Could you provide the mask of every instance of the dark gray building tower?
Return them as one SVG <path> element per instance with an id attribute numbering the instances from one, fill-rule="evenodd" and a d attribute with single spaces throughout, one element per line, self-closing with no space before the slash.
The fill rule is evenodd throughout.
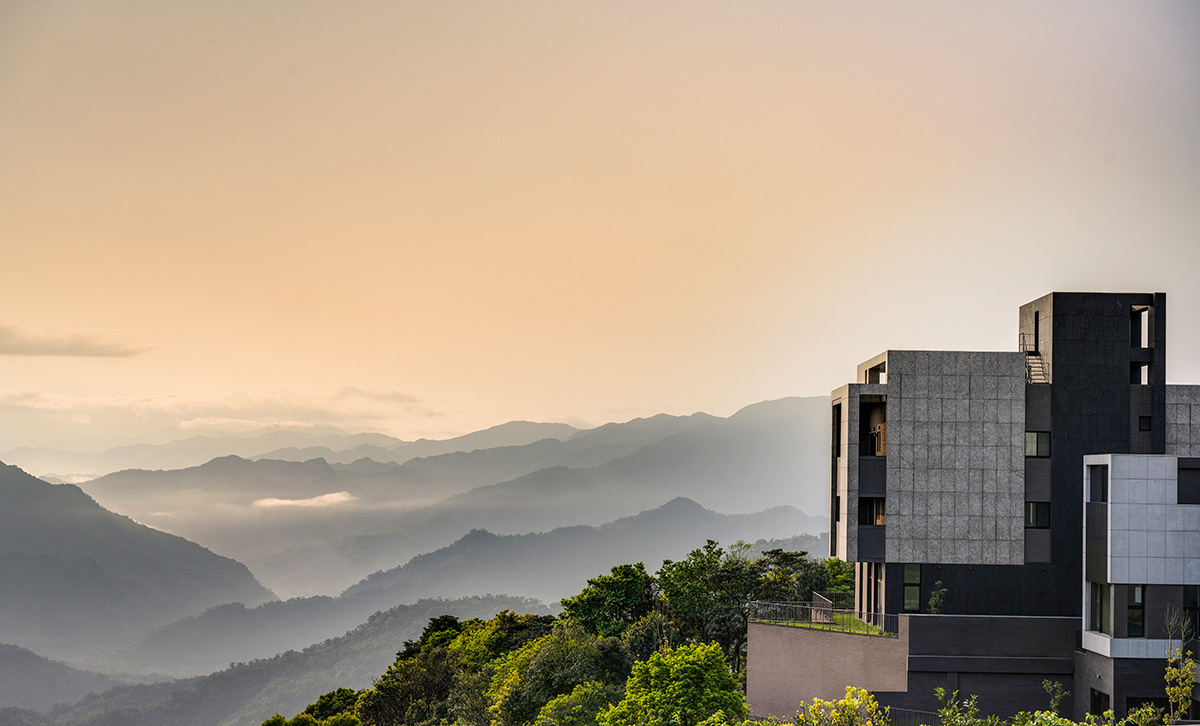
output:
<path id="1" fill-rule="evenodd" d="M 881 701 L 899 707 L 932 708 L 934 688 L 940 685 L 978 693 L 982 707 L 1001 713 L 1044 707 L 1043 677 L 1073 683 L 1075 714 L 1106 705 L 1123 715 L 1128 699 L 1161 696 L 1165 605 L 1200 610 L 1200 492 L 1193 507 L 1189 482 L 1199 475 L 1200 419 L 1198 386 L 1166 386 L 1164 293 L 1052 293 L 1020 307 L 1016 352 L 887 351 L 859 365 L 857 380 L 831 393 L 831 554 L 856 564 L 855 612 L 863 619 L 899 633 L 902 646 L 848 634 L 840 647 L 879 648 L 878 658 L 863 657 L 860 684 L 876 692 Z M 871 662 L 890 662 L 883 652 L 900 648 L 907 669 L 902 683 L 872 670 Z M 767 686 L 755 678 L 755 639 L 751 639 L 750 698 L 758 716 L 755 688 L 770 702 Z M 929 613 L 933 589 L 946 590 L 941 614 Z M 760 652 L 770 652 L 770 631 L 756 627 Z M 1177 534 L 1176 557 L 1167 556 L 1166 532 Z M 841 696 L 831 681 L 822 698 Z M 1187 548 L 1194 529 L 1197 546 Z"/>

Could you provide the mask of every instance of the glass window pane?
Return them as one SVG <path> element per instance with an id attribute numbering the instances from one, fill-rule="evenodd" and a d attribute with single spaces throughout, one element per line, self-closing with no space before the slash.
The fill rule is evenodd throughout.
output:
<path id="1" fill-rule="evenodd" d="M 1127 633 L 1128 637 L 1144 637 L 1143 616 L 1143 611 L 1140 607 L 1136 609 L 1130 609 L 1128 612 Z"/>
<path id="2" fill-rule="evenodd" d="M 916 585 L 906 585 L 904 588 L 904 610 L 907 612 L 915 612 L 920 610 L 920 588 Z"/>
<path id="3" fill-rule="evenodd" d="M 1025 432 L 1025 456 L 1032 457 L 1037 456 L 1037 432 Z"/>
<path id="4" fill-rule="evenodd" d="M 904 580 L 905 584 L 920 584 L 920 564 L 909 563 L 904 565 Z"/>

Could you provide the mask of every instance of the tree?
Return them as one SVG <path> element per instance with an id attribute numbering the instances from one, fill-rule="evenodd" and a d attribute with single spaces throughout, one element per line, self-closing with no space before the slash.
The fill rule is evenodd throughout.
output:
<path id="1" fill-rule="evenodd" d="M 626 564 L 613 567 L 609 575 L 603 575 L 587 580 L 587 586 L 579 594 L 561 601 L 564 610 L 563 617 L 578 622 L 594 634 L 601 636 L 619 636 L 627 626 L 651 612 L 656 600 L 654 581 L 646 571 L 643 562 Z"/>
<path id="2" fill-rule="evenodd" d="M 1070 695 L 1070 691 L 1066 689 L 1061 682 L 1048 679 L 1043 679 L 1042 686 L 1050 698 L 1050 711 L 1057 714 L 1059 705 L 1064 698 Z"/>
<path id="3" fill-rule="evenodd" d="M 928 607 L 931 614 L 939 614 L 943 606 L 945 597 L 948 591 L 946 588 L 942 587 L 942 581 L 938 579 L 935 583 L 929 599 Z"/>
<path id="4" fill-rule="evenodd" d="M 796 716 L 795 726 L 871 726 L 888 723 L 889 715 L 888 708 L 881 709 L 873 696 L 863 688 L 847 687 L 845 697 L 837 701 L 826 701 L 816 698 L 811 704 L 801 703 L 801 707 Z"/>
<path id="5" fill-rule="evenodd" d="M 454 682 L 454 674 L 451 655 L 445 647 L 436 646 L 420 651 L 417 655 L 395 661 L 376 682 L 373 687 L 362 692 L 355 706 L 355 714 L 360 720 L 373 726 L 398 726 L 448 716 L 447 700 Z"/>
<path id="6" fill-rule="evenodd" d="M 745 700 L 719 646 L 710 645 L 689 645 L 653 653 L 648 660 L 636 663 L 627 682 L 623 700 L 599 714 L 598 723 L 602 726 L 693 726 L 719 712 L 728 720 L 740 720 L 748 713 Z"/>
<path id="7" fill-rule="evenodd" d="M 612 685 L 608 685 L 595 681 L 590 681 L 578 685 L 568 694 L 556 697 L 549 702 L 540 710 L 533 726 L 597 726 L 598 713 L 620 700 L 624 689 Z"/>
<path id="8" fill-rule="evenodd" d="M 501 726 L 523 724 L 533 720 L 550 700 L 569 693 L 580 684 L 594 681 L 611 687 L 623 684 L 629 672 L 630 663 L 625 647 L 619 639 L 595 637 L 577 622 L 569 621 L 557 625 L 549 635 L 528 644 L 497 663 L 491 685 L 488 692 L 493 702 L 491 709 L 495 722 Z"/>
<path id="9" fill-rule="evenodd" d="M 723 647 L 734 671 L 740 670 L 741 652 L 746 640 L 750 600 L 811 600 L 813 590 L 823 588 L 827 582 L 827 565 L 807 558 L 805 552 L 790 552 L 779 549 L 767 550 L 761 557 L 751 558 L 749 545 L 740 541 L 724 552 L 716 541 L 709 540 L 704 547 L 693 551 L 681 562 L 664 561 L 658 573 L 657 582 L 666 602 L 671 621 L 682 636 L 694 642 L 717 642 Z"/>
<path id="10" fill-rule="evenodd" d="M 853 592 L 855 579 L 854 565 L 833 556 L 824 560 L 827 575 L 825 589 L 830 591 L 843 592 Z"/>
<path id="11" fill-rule="evenodd" d="M 748 623 L 749 603 L 759 590 L 760 567 L 748 557 L 749 546 L 739 542 L 726 554 L 716 541 L 709 540 L 704 547 L 692 551 L 685 560 L 678 562 L 665 560 L 658 573 L 658 584 L 664 596 L 672 623 L 686 639 L 700 643 L 720 643 L 732 667 L 738 665 Z"/>
<path id="12" fill-rule="evenodd" d="M 1168 636 L 1167 665 L 1165 672 L 1166 692 L 1169 704 L 1169 710 L 1166 716 L 1167 722 L 1174 722 L 1186 718 L 1191 705 L 1197 670 L 1197 664 L 1187 645 L 1192 636 L 1190 620 L 1175 605 L 1169 605 L 1164 616 L 1164 628 Z M 1176 636 L 1179 640 L 1179 646 L 1175 648 L 1174 643 Z"/>
<path id="13" fill-rule="evenodd" d="M 355 705 L 359 695 L 358 691 L 347 688 L 339 688 L 320 696 L 316 702 L 306 707 L 303 712 L 312 716 L 320 721 L 324 721 L 336 715 L 346 713 L 353 713 Z"/>
<path id="14" fill-rule="evenodd" d="M 621 639 L 630 658 L 634 661 L 646 660 L 652 654 L 660 649 L 674 647 L 683 644 L 683 640 L 668 618 L 662 612 L 652 612 L 628 627 L 622 635 Z"/>

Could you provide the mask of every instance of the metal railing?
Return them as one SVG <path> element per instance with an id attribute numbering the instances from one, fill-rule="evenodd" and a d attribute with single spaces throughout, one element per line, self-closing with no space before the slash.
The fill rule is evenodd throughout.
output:
<path id="1" fill-rule="evenodd" d="M 937 712 L 895 708 L 891 707 L 889 711 L 889 726 L 935 726 L 941 723 L 941 716 Z"/>
<path id="2" fill-rule="evenodd" d="M 894 614 L 868 613 L 849 609 L 835 608 L 823 602 L 784 603 L 753 601 L 750 605 L 749 621 L 755 622 L 888 637 L 897 637 L 899 624 L 898 616 Z"/>
<path id="3" fill-rule="evenodd" d="M 854 609 L 855 605 L 855 596 L 853 591 L 813 591 L 813 603 L 827 601 L 831 607 L 839 609 Z"/>

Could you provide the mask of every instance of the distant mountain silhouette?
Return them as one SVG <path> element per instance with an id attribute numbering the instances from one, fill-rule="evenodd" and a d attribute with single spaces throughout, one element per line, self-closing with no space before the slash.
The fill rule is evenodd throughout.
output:
<path id="1" fill-rule="evenodd" d="M 412 555 L 448 543 L 473 527 L 461 527 L 426 548 L 381 553 L 383 559 L 347 571 L 335 564 L 325 570 L 312 568 L 309 555 L 300 555 L 298 570 L 286 557 L 275 567 L 273 554 L 303 547 L 320 552 L 316 561 L 328 560 L 329 542 L 365 534 L 390 532 L 398 513 L 426 506 L 476 487 L 520 477 L 550 467 L 592 467 L 717 419 L 703 413 L 684 417 L 660 415 L 582 432 L 557 425 L 516 422 L 445 442 L 414 442 L 410 447 L 451 448 L 514 440 L 547 433 L 572 434 L 566 442 L 549 437 L 519 445 L 496 446 L 413 458 L 401 464 L 368 460 L 332 465 L 321 458 L 298 462 L 223 456 L 194 467 L 170 471 L 127 470 L 107 475 L 79 485 L 106 507 L 199 542 L 251 566 L 263 582 L 284 595 L 339 592 L 373 570 L 397 565 Z M 301 500 L 344 491 L 356 498 L 334 507 L 254 507 L 255 502 L 266 498 Z M 574 523 L 569 519 L 546 522 L 550 527 Z M 667 498 L 654 497 L 646 506 L 656 506 Z M 631 508 L 618 513 L 631 514 L 641 509 Z"/>
<path id="2" fill-rule="evenodd" d="M 222 603 L 237 601 L 255 605 L 275 598 L 238 562 L 224 558 L 180 537 L 157 531 L 102 508 L 76 486 L 47 484 L 14 466 L 0 464 L 0 583 L 0 641 L 32 648 L 53 657 L 71 657 L 121 645 L 156 626 Z"/>
<path id="3" fill-rule="evenodd" d="M 26 649 L 14 645 L 0 644 L 0 708 L 19 708 L 44 712 L 57 703 L 78 701 L 90 692 L 101 692 L 121 684 L 109 676 L 75 669 L 64 664 L 44 658 Z"/>
<path id="4" fill-rule="evenodd" d="M 211 726 L 218 723 L 233 726 L 257 726 L 276 712 L 293 715 L 324 693 L 339 687 L 366 688 L 390 665 L 406 639 L 416 639 L 430 618 L 449 613 L 462 619 L 489 618 L 502 610 L 546 614 L 544 605 L 517 597 L 487 596 L 450 600 L 426 600 L 378 612 L 349 632 L 298 651 L 291 651 L 266 659 L 234 664 L 209 676 L 150 686 L 122 686 L 86 698 L 68 708 L 56 709 L 50 714 L 61 724 L 119 724 L 123 726 Z"/>
<path id="5" fill-rule="evenodd" d="M 471 452 L 484 449 L 520 446 L 547 439 L 566 440 L 580 431 L 568 424 L 513 421 L 461 436 L 443 440 L 418 439 L 412 442 L 401 442 L 389 446 L 367 445 L 335 449 L 325 446 L 300 448 L 290 447 L 271 450 L 252 458 L 259 458 L 302 461 L 314 458 L 322 458 L 331 463 L 349 463 L 362 458 L 369 458 L 379 462 L 403 463 L 412 459 L 458 452 Z"/>
<path id="6" fill-rule="evenodd" d="M 743 512 L 766 509 L 782 502 L 809 501 L 823 510 L 827 499 L 828 456 L 823 427 L 827 426 L 827 400 L 790 398 L 752 405 L 725 419 L 710 417 L 597 466 L 574 468 L 558 465 L 450 496 L 435 504 L 399 514 L 388 524 L 374 526 L 371 532 L 333 542 L 323 542 L 248 563 L 290 592 L 316 587 L 321 583 L 346 585 L 373 570 L 386 569 L 413 556 L 445 546 L 472 529 L 484 529 L 497 534 L 516 534 L 578 524 L 595 525 L 655 507 L 675 497 L 686 497 L 716 511 Z M 807 519 L 810 533 L 827 527 L 823 516 Z"/>
<path id="7" fill-rule="evenodd" d="M 379 433 L 351 434 L 331 426 L 308 426 L 302 427 L 271 426 L 238 434 L 189 437 L 156 444 L 144 443 L 115 447 L 99 453 L 76 452 L 42 447 L 20 447 L 0 452 L 0 458 L 30 471 L 52 473 L 58 475 L 85 475 L 91 477 L 126 469 L 172 469 L 196 466 L 216 457 L 235 455 L 250 458 L 278 448 L 324 446 L 338 451 L 363 446 L 388 447 L 405 444 L 402 440 Z"/>
<path id="8" fill-rule="evenodd" d="M 223 606 L 164 627 L 147 637 L 130 655 L 124 667 L 139 670 L 165 670 L 187 666 L 177 674 L 205 672 L 228 662 L 263 657 L 344 631 L 377 610 L 428 597 L 458 597 L 489 592 L 533 597 L 550 604 L 581 591 L 588 578 L 608 572 L 615 565 L 642 560 L 653 573 L 664 559 L 679 559 L 711 538 L 728 545 L 740 539 L 791 537 L 810 523 L 808 517 L 792 507 L 779 507 L 747 515 L 721 515 L 682 497 L 652 510 L 597 527 L 572 526 L 541 533 L 499 536 L 483 530 L 473 530 L 449 546 L 411 559 L 407 564 L 371 575 L 336 598 L 318 597 L 268 603 L 259 607 Z"/>

